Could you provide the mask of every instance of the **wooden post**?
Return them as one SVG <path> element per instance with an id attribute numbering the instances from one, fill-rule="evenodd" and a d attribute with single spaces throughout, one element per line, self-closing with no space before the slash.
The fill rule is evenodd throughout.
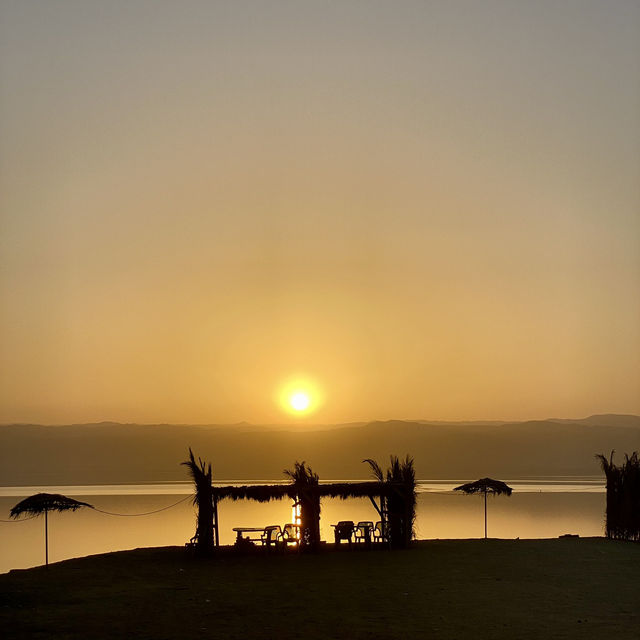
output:
<path id="1" fill-rule="evenodd" d="M 48 566 L 48 510 L 45 510 L 45 548 L 46 566 Z"/>
<path id="2" fill-rule="evenodd" d="M 217 496 L 214 492 L 213 499 L 214 525 L 214 543 L 216 547 L 219 547 L 220 542 L 219 541 L 218 513 L 218 501 Z"/>
<path id="3" fill-rule="evenodd" d="M 485 486 L 484 493 L 484 513 L 485 527 L 484 536 L 486 540 L 487 538 L 487 491 Z"/>

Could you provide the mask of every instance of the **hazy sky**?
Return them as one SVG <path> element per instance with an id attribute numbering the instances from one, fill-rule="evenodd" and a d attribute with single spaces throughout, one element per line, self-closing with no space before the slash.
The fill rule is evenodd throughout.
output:
<path id="1" fill-rule="evenodd" d="M 272 422 L 289 420 L 276 401 L 282 387 L 296 375 L 311 379 L 324 398 L 311 422 L 398 418 L 432 419 L 577 417 L 597 412 L 640 412 L 640 4 L 635 0 L 350 2 L 44 1 L 0 1 L 0 421 Z"/>

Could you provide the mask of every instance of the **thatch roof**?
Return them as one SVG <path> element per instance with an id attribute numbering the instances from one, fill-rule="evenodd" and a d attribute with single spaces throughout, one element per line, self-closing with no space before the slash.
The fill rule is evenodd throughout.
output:
<path id="1" fill-rule="evenodd" d="M 293 484 L 278 484 L 274 485 L 253 485 L 213 487 L 213 494 L 219 499 L 230 499 L 234 501 L 245 499 L 253 500 L 259 502 L 268 502 L 272 500 L 281 500 L 286 497 L 295 498 L 296 494 L 296 490 Z"/>
<path id="2" fill-rule="evenodd" d="M 369 481 L 370 482 L 342 483 L 332 483 L 319 486 L 320 495 L 324 497 L 339 498 L 345 500 L 350 498 L 375 497 L 386 495 L 393 490 L 392 485 L 383 482 Z"/>
<path id="3" fill-rule="evenodd" d="M 331 483 L 301 486 L 294 483 L 288 484 L 237 486 L 214 487 L 213 492 L 218 499 L 229 499 L 233 500 L 248 499 L 260 502 L 266 502 L 288 498 L 294 499 L 302 492 L 310 494 L 314 493 L 321 497 L 327 497 L 344 499 L 364 497 L 377 497 L 381 495 L 386 495 L 399 489 L 394 483 L 366 482 L 357 482 L 351 483 L 345 482 L 343 483 Z"/>
<path id="4" fill-rule="evenodd" d="M 59 494 L 38 493 L 22 500 L 11 509 L 10 514 L 11 518 L 17 518 L 21 515 L 25 514 L 32 515 L 38 515 L 50 511 L 65 511 L 69 510 L 74 511 L 82 507 L 86 507 L 93 508 L 93 506 L 87 503 L 75 500 Z"/>
<path id="5" fill-rule="evenodd" d="M 454 491 L 462 491 L 467 494 L 480 493 L 489 493 L 498 495 L 503 494 L 510 496 L 513 489 L 503 482 L 489 478 L 483 478 L 476 481 L 464 484 L 455 488 Z"/>

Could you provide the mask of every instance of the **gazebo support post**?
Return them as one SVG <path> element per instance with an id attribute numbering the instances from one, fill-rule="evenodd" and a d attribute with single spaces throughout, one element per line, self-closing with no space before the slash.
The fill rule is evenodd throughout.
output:
<path id="1" fill-rule="evenodd" d="M 383 494 L 380 497 L 381 510 L 381 514 L 382 542 L 386 544 L 389 549 L 390 547 L 390 542 L 388 532 L 388 516 L 387 518 L 388 511 L 386 502 L 386 498 Z"/>
<path id="2" fill-rule="evenodd" d="M 45 510 L 45 552 L 46 566 L 48 566 L 48 510 Z"/>
<path id="3" fill-rule="evenodd" d="M 300 547 L 309 550 L 314 550 L 318 548 L 320 540 L 320 498 L 318 492 L 313 490 L 310 491 L 303 488 L 300 492 L 297 500 L 300 504 L 301 537 Z"/>

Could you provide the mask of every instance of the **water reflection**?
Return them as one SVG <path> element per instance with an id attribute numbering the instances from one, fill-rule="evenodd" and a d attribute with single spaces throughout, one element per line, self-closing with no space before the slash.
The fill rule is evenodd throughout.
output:
<path id="1" fill-rule="evenodd" d="M 508 481 L 514 489 L 512 497 L 488 498 L 488 532 L 490 537 L 511 538 L 535 538 L 556 537 L 565 533 L 593 536 L 602 535 L 605 507 L 604 485 L 602 479 L 585 478 L 539 479 Z M 147 516 L 111 516 L 87 509 L 76 512 L 52 513 L 49 517 L 50 562 L 74 557 L 140 547 L 183 545 L 195 532 L 195 511 L 189 499 L 167 510 Z M 6 520 L 11 507 L 23 497 L 41 491 L 64 494 L 90 503 L 104 511 L 127 514 L 144 513 L 167 507 L 193 491 L 190 483 L 64 487 L 26 487 L 0 488 L 0 519 Z M 461 481 L 421 481 L 418 490 L 416 527 L 418 539 L 479 537 L 484 535 L 483 497 L 455 493 L 451 490 Z M 0 522 L 0 572 L 44 564 L 44 524 L 42 518 L 8 523 Z M 219 507 L 221 544 L 233 544 L 235 535 L 231 528 L 263 526 L 291 522 L 293 501 L 285 499 L 268 503 L 222 501 Z M 367 498 L 343 501 L 338 499 L 322 499 L 321 534 L 323 540 L 333 540 L 332 525 L 341 520 L 378 520 L 378 515 Z"/>

